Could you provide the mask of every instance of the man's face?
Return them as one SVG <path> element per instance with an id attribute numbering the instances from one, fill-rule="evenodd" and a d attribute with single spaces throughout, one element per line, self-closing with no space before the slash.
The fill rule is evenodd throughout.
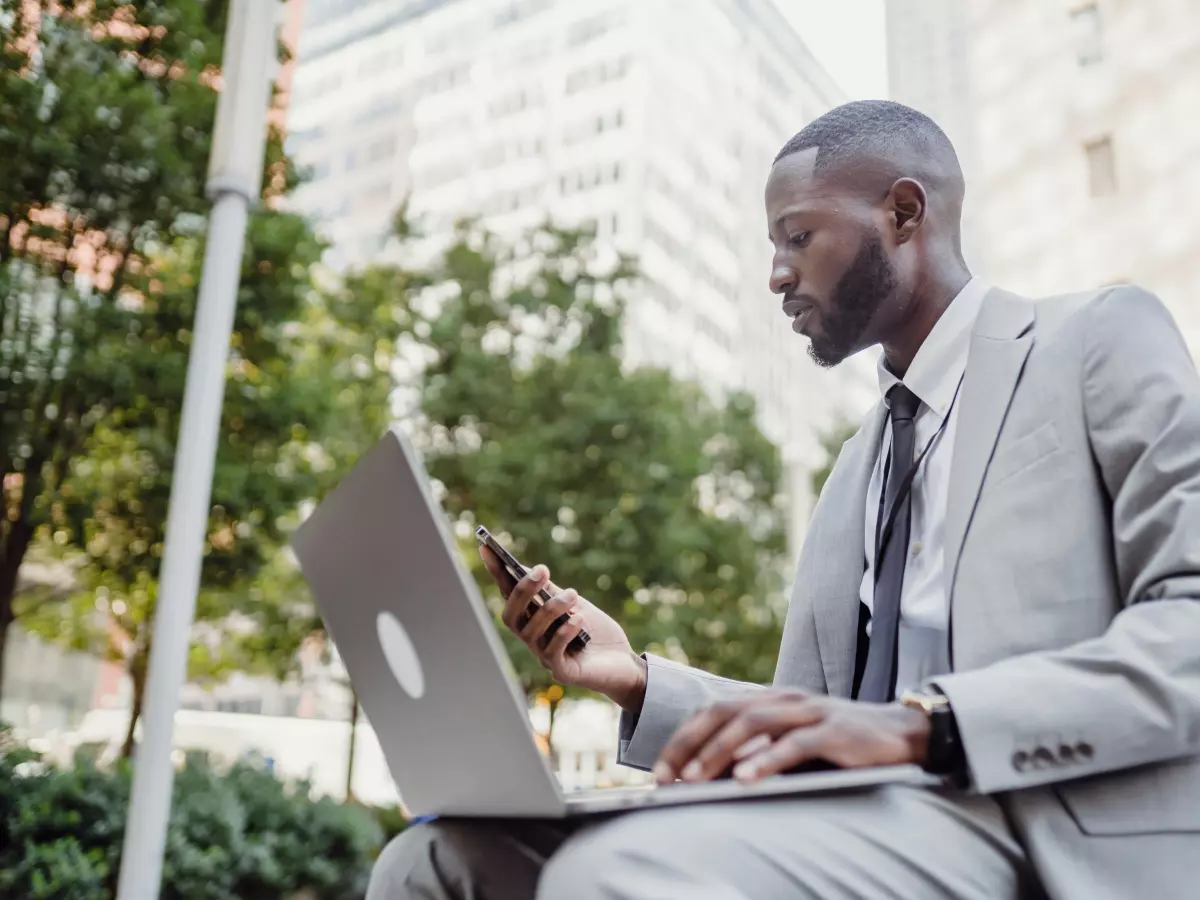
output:
<path id="1" fill-rule="evenodd" d="M 792 318 L 792 330 L 810 337 L 810 355 L 820 366 L 833 367 L 851 355 L 879 341 L 880 326 L 898 292 L 898 279 L 881 235 L 877 212 L 867 200 L 842 187 L 832 178 L 814 179 L 812 172 L 817 152 L 815 148 L 785 157 L 773 166 L 766 187 L 766 208 L 770 238 L 774 249 L 770 285 L 772 291 L 782 297 L 783 312 Z"/>

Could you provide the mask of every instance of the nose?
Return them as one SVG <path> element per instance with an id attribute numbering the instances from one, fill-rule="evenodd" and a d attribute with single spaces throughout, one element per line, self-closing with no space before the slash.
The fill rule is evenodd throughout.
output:
<path id="1" fill-rule="evenodd" d="M 798 284 L 798 275 L 793 269 L 785 265 L 775 265 L 772 270 L 770 281 L 770 288 L 773 293 L 782 295 L 794 291 Z"/>

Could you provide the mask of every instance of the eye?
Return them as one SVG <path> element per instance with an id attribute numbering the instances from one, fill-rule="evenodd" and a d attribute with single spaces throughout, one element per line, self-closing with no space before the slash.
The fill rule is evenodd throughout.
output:
<path id="1" fill-rule="evenodd" d="M 802 248 L 808 244 L 811 232 L 803 231 L 795 234 L 789 237 L 789 245 L 793 247 Z"/>

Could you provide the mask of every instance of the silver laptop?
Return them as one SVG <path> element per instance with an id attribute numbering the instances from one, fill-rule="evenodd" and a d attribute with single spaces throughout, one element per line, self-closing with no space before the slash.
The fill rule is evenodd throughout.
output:
<path id="1" fill-rule="evenodd" d="M 732 781 L 564 793 L 536 744 L 526 705 L 491 617 L 430 490 L 423 468 L 404 433 L 393 430 L 367 453 L 297 532 L 292 543 L 320 610 L 378 739 L 401 797 L 410 814 L 491 817 L 558 817 L 645 807 L 853 789 L 886 783 L 940 784 L 913 765 L 777 776 L 747 787 Z"/>

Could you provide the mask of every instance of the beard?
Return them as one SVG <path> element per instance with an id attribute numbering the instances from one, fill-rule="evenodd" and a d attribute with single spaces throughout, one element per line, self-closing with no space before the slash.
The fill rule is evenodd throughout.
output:
<path id="1" fill-rule="evenodd" d="M 863 336 L 881 305 L 895 292 L 897 285 L 896 273 L 884 250 L 881 238 L 877 232 L 872 231 L 848 268 L 836 285 L 829 316 L 823 320 L 820 334 L 811 337 L 809 355 L 819 366 L 827 368 L 835 366 L 859 349 Z"/>

